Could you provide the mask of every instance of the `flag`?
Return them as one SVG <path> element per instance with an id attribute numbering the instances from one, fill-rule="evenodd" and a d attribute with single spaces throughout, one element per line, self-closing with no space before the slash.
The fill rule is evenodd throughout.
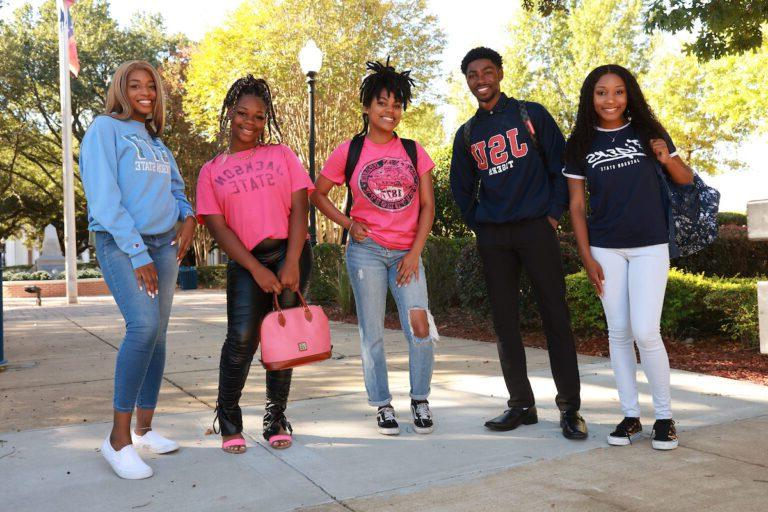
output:
<path id="1" fill-rule="evenodd" d="M 80 66 L 77 51 L 76 43 L 74 35 L 74 27 L 72 18 L 69 12 L 70 7 L 77 1 L 75 0 L 60 0 L 59 4 L 60 14 L 60 20 L 64 20 L 66 16 L 68 22 L 67 31 L 69 62 L 69 67 L 70 71 L 75 78 L 77 78 L 80 70 Z"/>

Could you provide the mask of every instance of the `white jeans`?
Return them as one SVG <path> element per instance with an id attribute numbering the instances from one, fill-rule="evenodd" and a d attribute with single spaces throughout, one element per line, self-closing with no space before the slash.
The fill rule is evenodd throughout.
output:
<path id="1" fill-rule="evenodd" d="M 669 258 L 668 243 L 650 246 L 624 249 L 614 249 L 591 247 L 592 255 L 602 267 L 605 279 L 602 300 L 608 326 L 610 353 L 623 414 L 628 417 L 640 417 L 636 376 L 637 364 L 634 343 L 638 346 L 641 363 L 651 388 L 656 419 L 671 419 L 670 377 L 669 360 L 660 332 L 660 323 L 669 268 Z"/>

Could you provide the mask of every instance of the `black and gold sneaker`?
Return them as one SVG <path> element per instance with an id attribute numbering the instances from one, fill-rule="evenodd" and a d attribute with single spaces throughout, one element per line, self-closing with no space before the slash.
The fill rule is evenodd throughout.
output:
<path id="1" fill-rule="evenodd" d="M 678 444 L 678 438 L 676 433 L 675 422 L 671 419 L 659 419 L 654 423 L 652 435 L 652 448 L 659 450 L 671 450 L 677 448 Z"/>
<path id="2" fill-rule="evenodd" d="M 608 435 L 607 440 L 608 444 L 614 446 L 625 446 L 631 444 L 642 436 L 642 426 L 639 418 L 633 417 L 626 417 L 616 426 L 615 430 Z"/>

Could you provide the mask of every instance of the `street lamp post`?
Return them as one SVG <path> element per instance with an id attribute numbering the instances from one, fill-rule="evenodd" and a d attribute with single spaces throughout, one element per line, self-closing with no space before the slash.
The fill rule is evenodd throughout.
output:
<path id="1" fill-rule="evenodd" d="M 309 175 L 313 183 L 315 179 L 315 117 L 314 113 L 315 97 L 315 85 L 316 77 L 321 67 L 322 63 L 323 54 L 314 41 L 310 39 L 301 50 L 299 53 L 299 60 L 302 71 L 307 77 L 309 97 Z M 309 228 L 310 242 L 313 247 L 317 243 L 316 230 L 316 218 L 314 205 L 310 204 L 309 211 L 310 223 Z"/>

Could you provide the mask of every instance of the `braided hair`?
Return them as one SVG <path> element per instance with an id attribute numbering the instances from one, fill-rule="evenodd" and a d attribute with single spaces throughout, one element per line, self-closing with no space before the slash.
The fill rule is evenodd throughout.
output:
<path id="1" fill-rule="evenodd" d="M 402 103 L 403 111 L 405 111 L 412 97 L 411 87 L 416 84 L 410 76 L 410 70 L 405 71 L 398 73 L 392 65 L 391 67 L 389 56 L 385 65 L 377 61 L 368 61 L 366 64 L 366 71 L 373 71 L 365 77 L 360 87 L 360 100 L 363 106 L 370 106 L 374 100 L 383 91 L 393 94 L 396 100 Z M 363 127 L 359 135 L 363 136 L 367 133 L 369 122 L 368 114 L 362 113 Z"/>
<path id="2" fill-rule="evenodd" d="M 667 133 L 649 106 L 635 77 L 628 69 L 616 64 L 610 64 L 600 66 L 592 70 L 586 78 L 581 88 L 576 122 L 571 134 L 567 141 L 564 156 L 565 161 L 574 165 L 580 165 L 589 151 L 595 135 L 594 127 L 598 125 L 599 118 L 594 106 L 594 90 L 598 81 L 606 74 L 616 74 L 625 83 L 627 103 L 624 115 L 638 131 L 643 146 L 647 155 L 652 155 L 653 151 L 650 144 L 650 139 L 667 137 Z"/>
<path id="3" fill-rule="evenodd" d="M 231 112 L 243 96 L 252 95 L 262 100 L 267 108 L 267 119 L 266 130 L 268 133 L 267 143 L 272 143 L 274 133 L 278 139 L 282 137 L 272 100 L 272 94 L 268 83 L 262 78 L 257 79 L 251 73 L 236 80 L 230 87 L 226 95 L 222 105 L 219 118 L 220 136 L 222 139 L 226 137 L 228 133 L 231 120 Z M 261 133 L 261 143 L 265 142 L 264 137 L 264 132 Z"/>

